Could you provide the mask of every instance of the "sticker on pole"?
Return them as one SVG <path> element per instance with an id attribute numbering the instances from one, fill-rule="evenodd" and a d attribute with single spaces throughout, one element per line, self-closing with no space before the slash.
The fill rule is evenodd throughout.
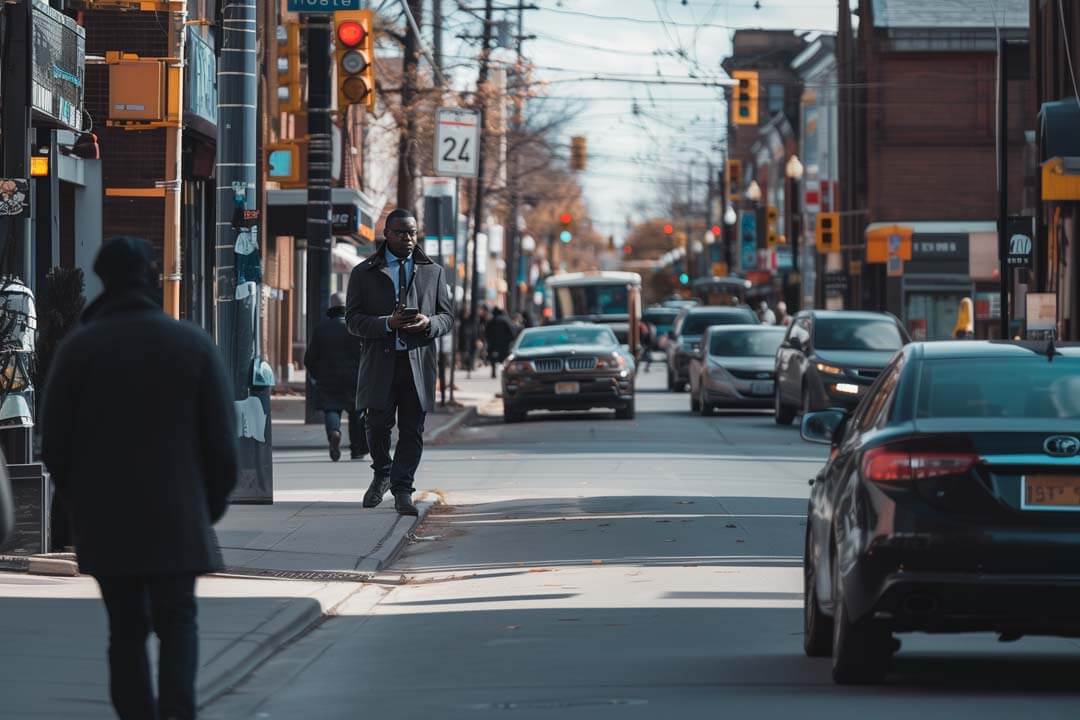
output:
<path id="1" fill-rule="evenodd" d="M 476 177 L 478 170 L 478 148 L 480 140 L 480 117 L 478 111 L 454 108 L 439 108 L 437 112 L 435 153 L 434 164 L 436 175 L 454 177 Z"/>

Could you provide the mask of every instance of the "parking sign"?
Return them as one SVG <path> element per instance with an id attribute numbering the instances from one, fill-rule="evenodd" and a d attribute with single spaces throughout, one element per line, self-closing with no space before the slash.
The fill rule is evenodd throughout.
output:
<path id="1" fill-rule="evenodd" d="M 437 112 L 436 135 L 434 166 L 437 175 L 452 177 L 476 177 L 478 170 L 478 149 L 480 141 L 480 117 L 478 111 L 456 108 L 439 108 Z"/>

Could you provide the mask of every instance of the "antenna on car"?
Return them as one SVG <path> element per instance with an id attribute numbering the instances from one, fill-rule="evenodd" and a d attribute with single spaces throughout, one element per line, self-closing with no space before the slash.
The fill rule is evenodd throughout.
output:
<path id="1" fill-rule="evenodd" d="M 1046 353 L 1048 358 L 1048 362 L 1052 362 L 1055 355 L 1060 354 L 1057 349 L 1054 342 L 1054 335 L 1051 331 L 1047 344 L 1046 349 Z"/>

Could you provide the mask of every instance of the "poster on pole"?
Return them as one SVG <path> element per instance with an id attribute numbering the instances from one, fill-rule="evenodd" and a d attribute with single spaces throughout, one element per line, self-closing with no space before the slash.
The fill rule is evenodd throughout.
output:
<path id="1" fill-rule="evenodd" d="M 480 141 L 480 115 L 477 111 L 457 108 L 439 108 L 437 112 L 434 166 L 436 175 L 447 177 L 476 177 L 478 172 L 478 149 Z"/>

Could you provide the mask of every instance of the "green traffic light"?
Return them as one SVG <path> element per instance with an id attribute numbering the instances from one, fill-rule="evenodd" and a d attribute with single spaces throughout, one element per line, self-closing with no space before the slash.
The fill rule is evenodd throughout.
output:
<path id="1" fill-rule="evenodd" d="M 571 242 L 572 236 L 571 232 L 567 230 L 563 230 L 560 234 L 560 241 L 565 244 Z"/>
<path id="2" fill-rule="evenodd" d="M 689 280 L 689 277 L 687 273 L 681 273 L 679 277 L 680 283 L 684 285 L 688 284 Z"/>

